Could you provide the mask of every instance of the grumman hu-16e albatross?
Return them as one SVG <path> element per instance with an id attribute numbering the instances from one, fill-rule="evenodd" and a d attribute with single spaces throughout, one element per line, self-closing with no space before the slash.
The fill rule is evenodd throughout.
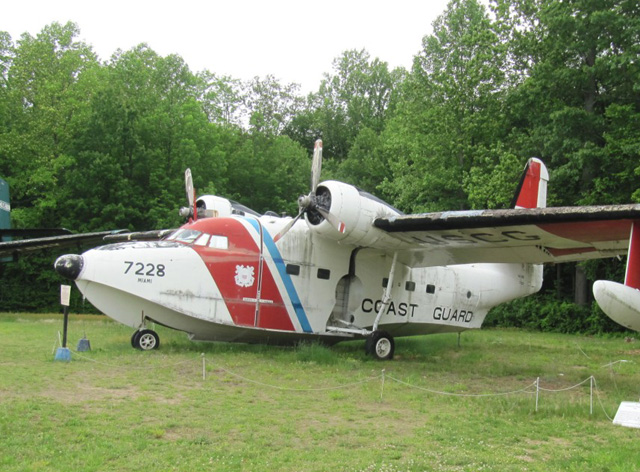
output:
<path id="1" fill-rule="evenodd" d="M 630 252 L 626 285 L 597 281 L 595 292 L 600 305 L 615 321 L 639 330 L 640 205 L 546 208 L 548 172 L 541 160 L 529 159 L 511 210 L 460 211 L 407 215 L 354 186 L 333 180 L 319 183 L 322 143 L 318 140 L 314 152 L 310 194 L 298 198 L 300 213 L 295 218 L 258 214 L 227 199 L 214 196 L 195 198 L 190 171 L 185 174 L 190 208 L 181 210 L 190 222 L 166 235 L 156 232 L 127 235 L 131 241 L 108 244 L 77 255 L 62 255 L 54 265 L 59 274 L 73 280 L 91 303 L 108 316 L 135 329 L 131 344 L 142 349 L 158 348 L 159 336 L 146 327 L 148 321 L 185 332 L 194 340 L 287 344 L 306 339 L 332 343 L 357 338 L 365 338 L 367 352 L 380 359 L 391 359 L 394 353 L 394 337 L 479 329 L 490 307 L 539 291 L 542 281 L 542 264 L 617 256 Z"/>

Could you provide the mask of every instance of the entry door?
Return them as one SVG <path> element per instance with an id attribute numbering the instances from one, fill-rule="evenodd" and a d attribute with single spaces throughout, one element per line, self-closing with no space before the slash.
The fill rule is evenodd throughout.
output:
<path id="1" fill-rule="evenodd" d="M 261 284 L 262 261 L 261 252 L 261 244 L 256 243 L 252 234 L 253 228 L 244 224 L 242 221 L 233 219 L 222 219 L 217 222 L 215 229 L 216 233 L 228 237 L 228 247 L 224 248 L 211 247 L 201 248 L 195 248 L 204 259 L 235 325 L 254 327 L 258 324 L 257 318 L 259 302 L 259 288 Z"/>
<path id="2" fill-rule="evenodd" d="M 233 320 L 236 325 L 286 331 L 296 331 L 293 321 L 303 309 L 296 292 L 295 284 L 286 270 L 286 264 L 271 237 L 263 228 L 258 220 L 248 218 L 244 220 L 225 220 L 225 233 L 229 239 L 229 246 L 227 251 L 214 251 L 216 256 L 208 261 L 209 267 Z M 305 329 L 303 322 L 297 322 Z"/>

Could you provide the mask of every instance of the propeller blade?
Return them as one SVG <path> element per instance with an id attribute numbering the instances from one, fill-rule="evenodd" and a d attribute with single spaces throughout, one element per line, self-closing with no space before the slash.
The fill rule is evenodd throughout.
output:
<path id="1" fill-rule="evenodd" d="M 315 208 L 334 228 L 341 233 L 344 233 L 346 230 L 346 225 L 342 222 L 336 217 L 332 214 L 319 206 Z"/>
<path id="2" fill-rule="evenodd" d="M 193 221 L 197 220 L 197 210 L 195 206 L 195 189 L 194 189 L 192 176 L 190 168 L 187 168 L 185 172 L 185 185 L 187 197 L 189 204 L 189 208 L 193 213 Z"/>
<path id="3" fill-rule="evenodd" d="M 309 194 L 300 196 L 298 200 L 299 211 L 298 215 L 285 226 L 273 239 L 275 243 L 284 236 L 293 226 L 310 208 L 315 207 L 315 192 L 319 184 L 322 165 L 322 140 L 318 139 L 315 143 L 311 171 L 311 190 Z M 328 218 L 323 214 L 329 221 L 330 217 L 333 221 L 332 225 L 342 232 L 344 232 L 344 225 L 330 214 Z"/>
<path id="4" fill-rule="evenodd" d="M 312 165 L 311 182 L 311 192 L 314 193 L 319 183 L 322 165 L 322 147 L 323 145 L 322 140 L 318 139 L 315 143 Z"/>
<path id="5" fill-rule="evenodd" d="M 301 210 L 298 215 L 287 224 L 273 239 L 274 243 L 275 243 L 285 235 L 301 217 L 303 215 L 304 211 L 305 210 Z"/>
<path id="6" fill-rule="evenodd" d="M 189 203 L 189 207 L 193 207 L 195 197 L 193 183 L 192 176 L 190 168 L 187 168 L 185 172 L 185 185 L 187 197 Z"/>

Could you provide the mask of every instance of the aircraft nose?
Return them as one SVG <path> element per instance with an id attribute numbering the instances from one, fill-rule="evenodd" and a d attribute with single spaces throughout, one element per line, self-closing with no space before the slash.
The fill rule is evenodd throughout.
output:
<path id="1" fill-rule="evenodd" d="M 61 256 L 55 261 L 54 266 L 55 269 L 58 274 L 68 279 L 73 280 L 77 279 L 84 265 L 84 260 L 81 255 L 71 254 Z"/>

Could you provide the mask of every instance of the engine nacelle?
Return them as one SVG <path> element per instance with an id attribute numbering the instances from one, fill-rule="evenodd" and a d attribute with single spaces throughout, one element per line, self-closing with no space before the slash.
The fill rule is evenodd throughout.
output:
<path id="1" fill-rule="evenodd" d="M 226 217 L 234 215 L 242 215 L 240 216 L 250 215 L 258 217 L 258 213 L 243 205 L 231 200 L 221 197 L 213 195 L 203 195 L 196 200 L 196 206 L 198 214 L 198 218 L 219 217 Z"/>
<path id="2" fill-rule="evenodd" d="M 374 227 L 373 223 L 375 219 L 400 215 L 400 212 L 383 201 L 350 185 L 336 181 L 328 181 L 320 183 L 316 190 L 316 204 L 327 210 L 345 225 L 345 229 L 342 233 L 332 226 L 320 213 L 312 209 L 304 216 L 310 228 L 315 234 L 347 244 L 375 247 L 378 240 L 389 238 L 384 232 Z"/>

